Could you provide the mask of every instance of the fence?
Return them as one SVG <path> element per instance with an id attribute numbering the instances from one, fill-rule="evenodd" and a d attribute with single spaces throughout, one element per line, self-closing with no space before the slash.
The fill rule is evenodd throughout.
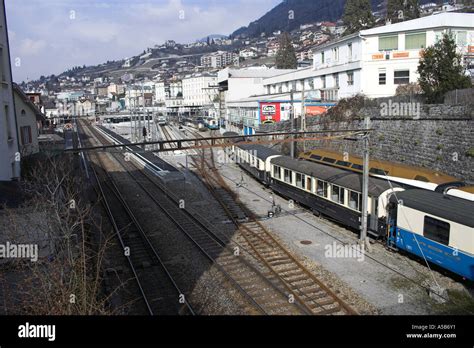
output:
<path id="1" fill-rule="evenodd" d="M 453 105 L 460 105 L 458 104 L 467 105 L 474 104 L 474 88 L 470 88 L 466 89 L 459 89 L 447 92 L 445 95 L 444 103 L 446 104 Z"/>

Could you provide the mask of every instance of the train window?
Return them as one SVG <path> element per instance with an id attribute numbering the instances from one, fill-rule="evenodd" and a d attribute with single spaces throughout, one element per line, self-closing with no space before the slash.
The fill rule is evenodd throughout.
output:
<path id="1" fill-rule="evenodd" d="M 344 202 L 344 189 L 336 185 L 332 185 L 331 194 L 331 200 L 338 203 L 343 204 Z"/>
<path id="2" fill-rule="evenodd" d="M 274 166 L 273 169 L 273 174 L 274 178 L 279 179 L 281 178 L 281 171 L 279 166 Z"/>
<path id="3" fill-rule="evenodd" d="M 317 195 L 324 197 L 327 197 L 327 182 L 325 182 L 321 180 L 317 180 L 317 186 L 316 191 Z"/>
<path id="4" fill-rule="evenodd" d="M 351 162 L 343 161 L 340 160 L 336 162 L 337 165 L 346 167 L 350 167 L 352 164 Z"/>
<path id="5" fill-rule="evenodd" d="M 357 192 L 353 191 L 349 191 L 349 207 L 352 209 L 360 211 L 361 209 L 361 195 Z"/>
<path id="6" fill-rule="evenodd" d="M 309 157 L 316 160 L 321 160 L 322 158 L 322 156 L 316 155 L 314 154 Z"/>
<path id="7" fill-rule="evenodd" d="M 298 173 L 296 173 L 296 186 L 304 189 L 305 177 L 305 175 Z"/>
<path id="8" fill-rule="evenodd" d="M 284 181 L 288 183 L 291 183 L 292 179 L 291 181 L 291 171 L 287 169 L 284 169 Z"/>
<path id="9" fill-rule="evenodd" d="M 358 164 L 353 164 L 352 167 L 353 169 L 362 170 L 363 170 L 363 166 Z"/>
<path id="10" fill-rule="evenodd" d="M 312 178 L 310 177 L 306 177 L 306 190 L 312 192 Z"/>
<path id="11" fill-rule="evenodd" d="M 388 173 L 383 170 L 378 168 L 371 168 L 369 171 L 370 173 L 378 175 L 385 175 Z"/>
<path id="12" fill-rule="evenodd" d="M 439 220 L 425 215 L 424 222 L 423 236 L 427 238 L 445 245 L 449 245 L 450 224 L 444 221 Z"/>
<path id="13" fill-rule="evenodd" d="M 332 158 L 326 157 L 325 157 L 321 160 L 324 162 L 330 163 L 332 164 L 336 162 L 336 160 Z"/>

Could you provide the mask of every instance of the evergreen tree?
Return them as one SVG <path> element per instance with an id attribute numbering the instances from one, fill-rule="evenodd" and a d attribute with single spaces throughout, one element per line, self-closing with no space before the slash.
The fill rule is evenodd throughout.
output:
<path id="1" fill-rule="evenodd" d="M 280 35 L 279 40 L 279 48 L 276 55 L 276 67 L 279 69 L 297 69 L 297 60 L 294 48 L 291 39 L 290 35 L 286 32 L 285 32 Z"/>
<path id="2" fill-rule="evenodd" d="M 470 79 L 465 73 L 465 69 L 461 64 L 462 56 L 456 52 L 456 45 L 454 37 L 451 33 L 445 33 L 441 39 L 432 46 L 425 49 L 419 63 L 418 72 L 420 76 L 418 82 L 428 102 L 433 103 L 442 102 L 445 93 L 451 90 L 468 88 L 472 85 Z"/>
<path id="3" fill-rule="evenodd" d="M 420 16 L 420 10 L 418 0 L 388 0 L 387 7 L 387 18 L 393 23 L 399 22 L 412 19 L 419 18 Z"/>
<path id="4" fill-rule="evenodd" d="M 347 0 L 344 10 L 343 19 L 344 24 L 346 27 L 346 34 L 357 32 L 361 30 L 370 28 L 374 26 L 375 22 L 374 16 L 373 16 L 369 0 Z"/>

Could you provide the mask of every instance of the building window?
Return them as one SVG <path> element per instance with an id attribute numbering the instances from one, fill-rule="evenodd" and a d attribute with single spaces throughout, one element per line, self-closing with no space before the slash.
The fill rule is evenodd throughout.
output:
<path id="1" fill-rule="evenodd" d="M 327 182 L 325 182 L 321 180 L 317 180 L 317 184 L 316 191 L 317 195 L 324 197 L 327 197 Z"/>
<path id="2" fill-rule="evenodd" d="M 5 73 L 4 60 L 3 53 L 3 49 L 4 48 L 0 47 L 0 75 L 1 81 L 5 81 L 6 80 Z"/>
<path id="3" fill-rule="evenodd" d="M 349 191 L 349 208 L 360 211 L 361 209 L 361 194 L 360 194 L 357 192 L 353 191 Z"/>
<path id="4" fill-rule="evenodd" d="M 339 88 L 339 75 L 340 74 L 337 73 L 333 74 L 334 84 L 335 87 L 338 88 Z"/>
<path id="5" fill-rule="evenodd" d="M 409 77 L 410 73 L 409 70 L 400 70 L 394 72 L 394 84 L 408 84 L 409 82 Z"/>
<path id="6" fill-rule="evenodd" d="M 405 49 L 421 49 L 426 47 L 426 33 L 414 33 L 412 34 L 406 34 L 405 37 Z"/>
<path id="7" fill-rule="evenodd" d="M 444 221 L 433 218 L 429 216 L 425 216 L 424 223 L 423 236 L 429 239 L 440 243 L 445 245 L 449 245 L 450 224 Z"/>
<path id="8" fill-rule="evenodd" d="M 326 76 L 325 75 L 321 77 L 322 81 L 322 88 L 326 88 Z"/>
<path id="9" fill-rule="evenodd" d="M 333 48 L 333 58 L 335 62 L 336 60 L 336 63 L 339 59 L 339 48 L 337 47 L 335 48 Z"/>
<path id="10" fill-rule="evenodd" d="M 349 43 L 348 46 L 348 58 L 349 62 L 352 61 L 352 43 Z"/>
<path id="11" fill-rule="evenodd" d="M 347 84 L 349 85 L 353 85 L 354 83 L 354 73 L 352 72 L 347 72 Z"/>
<path id="12" fill-rule="evenodd" d="M 32 139 L 31 128 L 30 126 L 22 126 L 24 127 L 20 127 L 21 139 L 21 141 L 23 145 L 27 145 L 32 143 Z"/>
<path id="13" fill-rule="evenodd" d="M 321 53 L 321 63 L 323 63 L 324 65 L 325 59 L 325 55 L 323 50 Z"/>
<path id="14" fill-rule="evenodd" d="M 379 39 L 379 51 L 396 50 L 398 49 L 398 35 L 393 35 L 391 36 L 380 36 Z"/>
<path id="15" fill-rule="evenodd" d="M 458 31 L 456 34 L 456 45 L 460 47 L 462 47 L 466 46 L 467 40 L 467 31 Z"/>
<path id="16" fill-rule="evenodd" d="M 13 139 L 13 137 L 11 131 L 10 117 L 9 113 L 9 109 L 8 105 L 6 105 L 4 106 L 5 118 L 5 124 L 7 132 L 7 139 Z"/>
<path id="17" fill-rule="evenodd" d="M 386 70 L 384 69 L 379 69 L 379 85 L 386 85 Z"/>
<path id="18" fill-rule="evenodd" d="M 21 115 L 24 116 L 26 115 L 26 112 L 23 108 L 21 111 Z"/>
<path id="19" fill-rule="evenodd" d="M 338 203 L 343 204 L 344 202 L 344 189 L 336 185 L 332 185 L 331 190 L 331 200 Z"/>
<path id="20" fill-rule="evenodd" d="M 291 181 L 291 171 L 287 169 L 284 169 L 284 181 L 288 183 L 291 183 L 292 179 Z"/>

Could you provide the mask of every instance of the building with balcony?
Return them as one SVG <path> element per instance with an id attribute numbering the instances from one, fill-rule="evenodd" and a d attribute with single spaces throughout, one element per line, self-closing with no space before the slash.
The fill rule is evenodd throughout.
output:
<path id="1" fill-rule="evenodd" d="M 264 80 L 267 94 L 303 92 L 303 84 L 307 93 L 313 93 L 315 98 L 324 101 L 336 101 L 359 93 L 371 98 L 393 96 L 399 85 L 416 82 L 418 78 L 417 68 L 424 48 L 432 45 L 441 38 L 443 32 L 451 31 L 455 37 L 459 53 L 463 54 L 465 65 L 472 64 L 469 52 L 474 50 L 474 14 L 462 13 L 443 13 L 407 21 L 378 27 L 355 33 L 313 48 L 313 64 L 311 68 L 302 69 Z"/>
<path id="2" fill-rule="evenodd" d="M 398 86 L 414 82 L 418 79 L 417 68 L 424 49 L 439 40 L 446 31 L 452 32 L 455 38 L 458 51 L 463 57 L 463 63 L 467 66 L 474 64 L 474 14 L 464 13 L 443 13 L 383 26 L 361 31 L 313 48 L 313 63 L 311 67 L 291 70 L 262 78 L 261 85 L 257 83 L 251 88 L 245 85 L 236 84 L 232 86 L 228 83 L 226 94 L 236 98 L 226 98 L 225 110 L 227 122 L 245 134 L 251 134 L 258 122 L 276 122 L 287 119 L 289 107 L 292 98 L 294 114 L 296 118 L 303 112 L 307 115 L 316 115 L 339 100 L 359 94 L 372 98 L 394 96 Z M 258 89 L 263 86 L 264 92 L 258 96 Z M 248 91 L 253 91 L 254 95 L 243 95 Z M 303 94 L 305 102 L 302 106 Z"/>
<path id="3" fill-rule="evenodd" d="M 214 53 L 202 56 L 201 59 L 201 66 L 205 67 L 218 68 L 223 68 L 229 65 L 233 65 L 235 60 L 238 59 L 238 55 L 232 52 L 224 51 L 219 51 Z"/>
<path id="4" fill-rule="evenodd" d="M 189 76 L 182 79 L 182 83 L 183 105 L 189 107 L 199 107 L 212 105 L 218 93 L 217 82 L 217 76 L 211 74 L 203 73 Z"/>

